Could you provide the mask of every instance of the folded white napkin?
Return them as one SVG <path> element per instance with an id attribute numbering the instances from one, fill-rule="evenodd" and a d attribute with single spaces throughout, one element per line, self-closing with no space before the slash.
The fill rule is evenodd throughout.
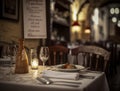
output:
<path id="1" fill-rule="evenodd" d="M 70 72 L 72 73 L 66 72 L 61 72 L 48 70 L 45 70 L 44 72 L 43 70 L 42 77 L 49 77 L 54 78 L 65 79 L 78 80 L 79 78 L 79 73 L 74 73 Z"/>

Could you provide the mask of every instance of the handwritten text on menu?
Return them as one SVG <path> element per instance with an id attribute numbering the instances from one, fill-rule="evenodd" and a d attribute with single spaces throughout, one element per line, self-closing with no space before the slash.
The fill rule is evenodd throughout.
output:
<path id="1" fill-rule="evenodd" d="M 45 1 L 47 0 L 23 0 L 23 12 L 24 16 L 23 14 L 24 22 L 24 37 L 27 38 L 46 38 L 46 5 Z"/>

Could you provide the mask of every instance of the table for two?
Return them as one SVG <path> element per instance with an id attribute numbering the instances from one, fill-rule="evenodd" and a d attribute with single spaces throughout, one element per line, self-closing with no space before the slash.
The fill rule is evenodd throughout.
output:
<path id="1" fill-rule="evenodd" d="M 103 73 L 105 72 L 99 72 L 87 71 L 82 73 L 80 73 L 85 75 L 89 77 L 95 76 L 92 79 L 90 78 L 85 77 L 87 78 L 82 77 L 81 76 L 79 80 L 71 80 L 63 79 L 49 78 L 55 83 L 53 84 L 48 84 L 50 85 L 43 84 L 38 80 L 35 78 L 40 77 L 42 70 L 43 69 L 40 65 L 38 70 L 32 70 L 31 67 L 29 73 L 25 74 L 12 74 L 9 78 L 9 76 L 4 79 L 2 78 L 2 74 L 0 74 L 1 75 L 0 78 L 0 90 L 3 91 L 41 91 L 39 90 L 44 91 L 62 91 L 60 90 L 65 91 L 109 91 L 109 89 L 105 74 Z M 67 81 L 72 82 L 76 82 L 78 87 L 72 86 L 70 85 L 73 83 L 67 83 Z M 50 69 L 49 67 L 48 69 Z M 60 81 L 62 82 L 59 82 Z"/>

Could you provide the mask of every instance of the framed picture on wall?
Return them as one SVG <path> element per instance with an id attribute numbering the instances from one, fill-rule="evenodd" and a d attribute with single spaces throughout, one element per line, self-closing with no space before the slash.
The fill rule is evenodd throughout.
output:
<path id="1" fill-rule="evenodd" d="M 46 20 L 47 22 L 46 15 L 46 1 L 48 0 L 23 0 L 23 22 L 24 38 L 29 39 L 46 39 L 47 37 L 47 24 Z"/>
<path id="2" fill-rule="evenodd" d="M 18 10 L 19 6 L 18 5 L 19 1 L 18 3 L 19 0 L 2 0 L 2 7 L 1 14 L 1 18 L 6 19 L 14 20 L 17 21 L 18 19 L 18 15 L 19 11 L 18 13 L 19 8 Z"/>

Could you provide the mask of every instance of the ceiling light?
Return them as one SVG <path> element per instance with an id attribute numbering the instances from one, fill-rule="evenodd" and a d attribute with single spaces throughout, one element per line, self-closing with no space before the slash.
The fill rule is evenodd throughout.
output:
<path id="1" fill-rule="evenodd" d="M 116 17 L 112 17 L 112 22 L 116 23 L 117 22 L 117 18 Z"/>
<path id="2" fill-rule="evenodd" d="M 114 14 L 115 11 L 114 8 L 111 8 L 110 11 L 111 14 Z"/>
<path id="3" fill-rule="evenodd" d="M 78 21 L 74 21 L 72 25 L 74 32 L 78 32 L 80 29 L 80 23 L 79 25 Z"/>
<path id="4" fill-rule="evenodd" d="M 117 24 L 118 27 L 120 27 L 120 19 Z"/>
<path id="5" fill-rule="evenodd" d="M 72 25 L 73 26 L 79 26 L 81 25 L 77 22 L 79 21 L 74 21 Z"/>
<path id="6" fill-rule="evenodd" d="M 119 8 L 115 8 L 115 13 L 118 14 L 119 14 Z"/>

